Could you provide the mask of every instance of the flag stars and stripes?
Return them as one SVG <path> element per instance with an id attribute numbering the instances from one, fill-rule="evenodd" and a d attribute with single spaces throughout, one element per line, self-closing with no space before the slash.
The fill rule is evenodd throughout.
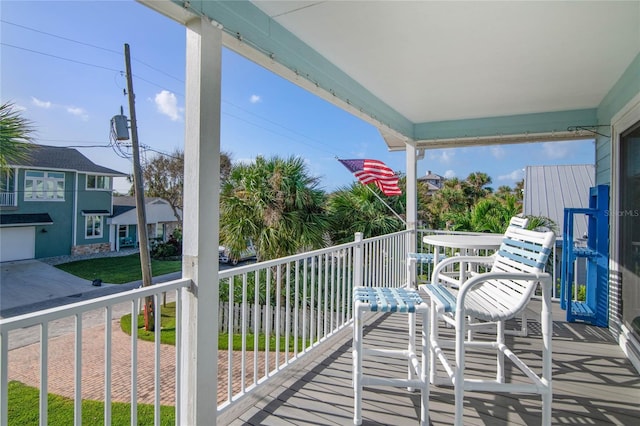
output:
<path id="1" fill-rule="evenodd" d="M 339 161 L 356 176 L 362 184 L 366 185 L 370 183 L 375 183 L 378 188 L 387 196 L 401 195 L 402 192 L 398 185 L 398 178 L 391 168 L 384 163 L 378 160 L 368 159 L 340 159 Z"/>

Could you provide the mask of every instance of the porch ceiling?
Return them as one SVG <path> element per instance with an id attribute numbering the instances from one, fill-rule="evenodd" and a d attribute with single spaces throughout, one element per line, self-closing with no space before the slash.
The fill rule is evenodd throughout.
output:
<path id="1" fill-rule="evenodd" d="M 537 2 L 380 1 L 370 2 L 344 1 L 265 1 L 237 2 L 191 2 L 188 10 L 209 17 L 223 25 L 228 36 L 226 45 L 377 125 L 391 149 L 404 148 L 405 141 L 422 141 L 425 146 L 439 139 L 494 136 L 501 134 L 518 135 L 510 141 L 525 140 L 524 133 L 548 134 L 548 138 L 573 136 L 566 132 L 567 124 L 582 125 L 595 124 L 596 108 L 640 52 L 640 1 L 569 1 Z M 162 9 L 154 2 L 142 0 L 151 7 Z M 182 9 L 185 2 L 174 0 Z M 455 132 L 452 127 L 466 129 Z"/>

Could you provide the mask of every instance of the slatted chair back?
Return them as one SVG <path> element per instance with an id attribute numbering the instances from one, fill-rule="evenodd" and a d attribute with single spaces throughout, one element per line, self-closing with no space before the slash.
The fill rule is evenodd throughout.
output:
<path id="1" fill-rule="evenodd" d="M 526 228 L 528 224 L 529 220 L 528 218 L 515 216 L 510 219 L 509 226 L 515 226 L 521 228 Z"/>
<path id="2" fill-rule="evenodd" d="M 533 280 L 502 279 L 498 277 L 484 282 L 473 288 L 467 296 L 464 304 L 467 315 L 486 321 L 503 321 L 514 317 L 524 309 L 535 292 L 537 281 Z M 505 234 L 499 250 L 495 253 L 491 273 L 518 273 L 537 274 L 543 272 L 555 240 L 554 232 L 539 232 L 523 229 L 516 226 L 509 226 Z"/>

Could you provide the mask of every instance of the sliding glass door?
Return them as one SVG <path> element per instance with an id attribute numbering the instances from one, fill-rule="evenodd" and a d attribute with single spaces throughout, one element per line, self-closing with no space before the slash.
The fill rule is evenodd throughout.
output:
<path id="1" fill-rule="evenodd" d="M 620 140 L 620 170 L 619 203 L 620 209 L 617 213 L 619 226 L 618 242 L 620 271 L 622 275 L 622 317 L 624 325 L 640 340 L 640 121 L 622 134 Z"/>

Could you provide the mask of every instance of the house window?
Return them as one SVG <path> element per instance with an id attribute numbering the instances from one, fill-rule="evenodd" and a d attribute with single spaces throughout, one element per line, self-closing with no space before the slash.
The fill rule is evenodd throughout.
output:
<path id="1" fill-rule="evenodd" d="M 119 225 L 118 228 L 118 236 L 121 238 L 127 237 L 128 235 L 128 226 L 126 225 Z"/>
<path id="2" fill-rule="evenodd" d="M 108 176 L 92 175 L 87 175 L 86 177 L 87 181 L 86 188 L 90 190 L 93 189 L 98 189 L 100 190 L 109 189 L 108 184 Z"/>
<path id="3" fill-rule="evenodd" d="M 85 217 L 86 227 L 85 225 L 86 233 L 86 238 L 97 238 L 102 237 L 102 216 L 96 215 L 90 215 Z"/>
<path id="4" fill-rule="evenodd" d="M 63 172 L 25 171 L 25 201 L 64 201 L 65 197 L 65 176 Z"/>

